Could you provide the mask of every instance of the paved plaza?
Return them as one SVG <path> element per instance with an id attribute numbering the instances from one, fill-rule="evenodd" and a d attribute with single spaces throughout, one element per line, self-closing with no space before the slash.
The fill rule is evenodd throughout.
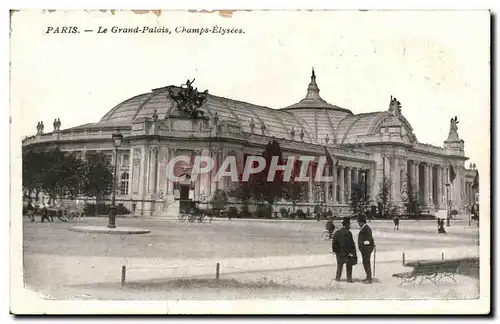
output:
<path id="1" fill-rule="evenodd" d="M 447 235 L 438 235 L 435 221 L 401 221 L 400 231 L 394 231 L 391 221 L 373 221 L 368 224 L 372 227 L 377 249 L 375 255 L 375 282 L 369 286 L 356 281 L 365 277 L 361 263 L 354 267 L 354 283 L 332 282 L 335 268 L 330 242 L 321 239 L 325 221 L 269 220 L 214 219 L 211 223 L 193 223 L 154 219 L 117 218 L 117 226 L 147 228 L 152 233 L 141 235 L 119 235 L 84 233 L 69 231 L 72 226 L 106 226 L 107 218 L 87 218 L 79 221 L 46 223 L 24 221 L 24 272 L 27 287 L 49 298 L 102 299 L 225 299 L 258 298 L 326 299 L 435 298 L 476 298 L 478 294 L 478 279 L 458 275 L 458 283 L 445 282 L 437 287 L 428 282 L 414 287 L 398 286 L 400 281 L 392 277 L 392 273 L 410 271 L 402 265 L 403 252 L 407 262 L 413 260 L 479 256 L 479 231 L 477 226 L 468 226 L 467 221 L 453 221 Z M 120 287 L 122 266 L 126 266 L 126 286 Z M 220 281 L 215 281 L 217 262 L 220 267 Z M 357 239 L 357 225 L 353 224 L 353 236 Z"/>

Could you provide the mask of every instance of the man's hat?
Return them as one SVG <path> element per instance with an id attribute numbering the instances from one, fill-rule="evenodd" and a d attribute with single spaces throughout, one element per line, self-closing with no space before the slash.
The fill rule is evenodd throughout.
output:
<path id="1" fill-rule="evenodd" d="M 362 222 L 366 223 L 366 216 L 362 214 L 360 214 L 359 216 L 358 214 L 357 220 L 358 222 Z"/>
<path id="2" fill-rule="evenodd" d="M 342 221 L 342 225 L 349 225 L 350 223 L 350 218 L 348 217 L 344 217 Z"/>

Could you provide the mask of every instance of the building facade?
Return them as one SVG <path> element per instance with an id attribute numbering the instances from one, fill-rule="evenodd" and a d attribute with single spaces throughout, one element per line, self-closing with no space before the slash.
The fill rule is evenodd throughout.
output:
<path id="1" fill-rule="evenodd" d="M 174 182 L 167 178 L 167 162 L 176 156 L 209 156 L 213 158 L 217 169 L 227 156 L 234 156 L 238 165 L 243 165 L 247 156 L 261 154 L 266 144 L 272 140 L 278 141 L 284 156 L 314 156 L 316 160 L 328 153 L 336 161 L 331 173 L 332 181 L 321 185 L 308 181 L 305 202 L 313 204 L 321 197 L 329 207 L 347 210 L 352 183 L 364 182 L 372 199 L 377 197 L 384 177 L 391 180 L 391 200 L 398 205 L 402 205 L 402 192 L 408 181 L 418 190 L 421 204 L 429 211 L 447 209 L 447 200 L 452 208 L 462 212 L 475 201 L 476 190 L 473 185 L 476 169 L 465 167 L 464 141 L 459 137 L 456 117 L 450 121 L 450 131 L 441 148 L 419 142 L 408 120 L 403 116 L 401 103 L 395 98 L 391 98 L 387 110 L 359 114 L 328 103 L 321 98 L 315 74 L 313 70 L 305 98 L 291 106 L 275 109 L 207 94 L 199 105 L 206 118 L 191 118 L 179 109 L 176 94 L 193 90 L 190 82 L 180 87 L 172 86 L 155 89 L 128 99 L 114 107 L 97 122 L 61 130 L 61 121 L 54 121 L 54 131 L 44 132 L 42 127 L 37 126 L 37 134 L 23 140 L 23 146 L 59 147 L 62 151 L 72 151 L 84 156 L 86 151 L 97 150 L 108 153 L 112 163 L 118 163 L 118 179 L 117 198 L 142 202 L 138 215 L 175 215 L 180 207 L 176 198 L 198 200 L 210 196 L 217 190 L 230 190 L 232 183 L 228 177 L 221 182 L 212 181 L 214 171 L 191 178 L 192 168 L 186 165 L 180 172 L 185 176 L 184 181 Z M 110 136 L 117 128 L 124 136 L 124 141 L 118 152 L 118 159 L 114 161 L 114 148 Z"/>

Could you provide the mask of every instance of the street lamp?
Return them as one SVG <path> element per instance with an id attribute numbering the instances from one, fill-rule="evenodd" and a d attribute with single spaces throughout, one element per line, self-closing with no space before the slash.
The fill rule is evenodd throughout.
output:
<path id="1" fill-rule="evenodd" d="M 447 225 L 449 228 L 450 224 L 450 209 L 451 207 L 449 203 L 449 190 L 450 184 L 448 183 L 445 184 L 446 188 L 446 194 L 447 204 L 446 202 L 447 210 Z"/>
<path id="2" fill-rule="evenodd" d="M 122 144 L 123 136 L 117 128 L 112 135 L 113 146 L 115 147 L 115 159 L 113 176 L 112 191 L 112 199 L 110 211 L 109 216 L 108 228 L 116 228 L 116 220 L 117 210 L 115 202 L 115 195 L 117 178 L 116 176 L 118 160 L 118 149 Z"/>

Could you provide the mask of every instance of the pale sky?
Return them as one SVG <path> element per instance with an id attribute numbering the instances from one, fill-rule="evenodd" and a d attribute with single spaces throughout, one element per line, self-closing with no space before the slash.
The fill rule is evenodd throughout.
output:
<path id="1" fill-rule="evenodd" d="M 52 131 L 52 122 L 57 116 L 62 121 L 62 129 L 90 122 L 96 122 L 118 103 L 138 94 L 148 92 L 153 88 L 184 83 L 189 78 L 196 78 L 195 86 L 212 94 L 275 108 L 291 105 L 304 97 L 310 79 L 311 67 L 315 68 L 320 94 L 329 103 L 350 109 L 354 113 L 387 110 L 391 94 L 402 103 L 402 114 L 410 121 L 419 142 L 441 146 L 448 135 L 450 117 L 459 116 L 459 135 L 465 142 L 466 155 L 481 168 L 489 169 L 490 131 L 490 19 L 488 11 L 293 11 L 237 12 L 228 18 L 214 13 L 164 12 L 158 17 L 153 14 L 82 12 L 84 11 L 44 13 L 35 10 L 14 13 L 11 28 L 11 108 L 13 132 L 20 137 L 35 134 L 37 121 L 44 120 L 45 131 Z M 191 28 L 219 26 L 241 28 L 246 33 L 228 35 L 152 34 L 106 34 L 84 33 L 83 29 L 117 26 L 132 27 L 144 25 L 169 27 L 184 26 Z M 83 31 L 79 34 L 45 34 L 47 26 L 77 26 Z"/>

